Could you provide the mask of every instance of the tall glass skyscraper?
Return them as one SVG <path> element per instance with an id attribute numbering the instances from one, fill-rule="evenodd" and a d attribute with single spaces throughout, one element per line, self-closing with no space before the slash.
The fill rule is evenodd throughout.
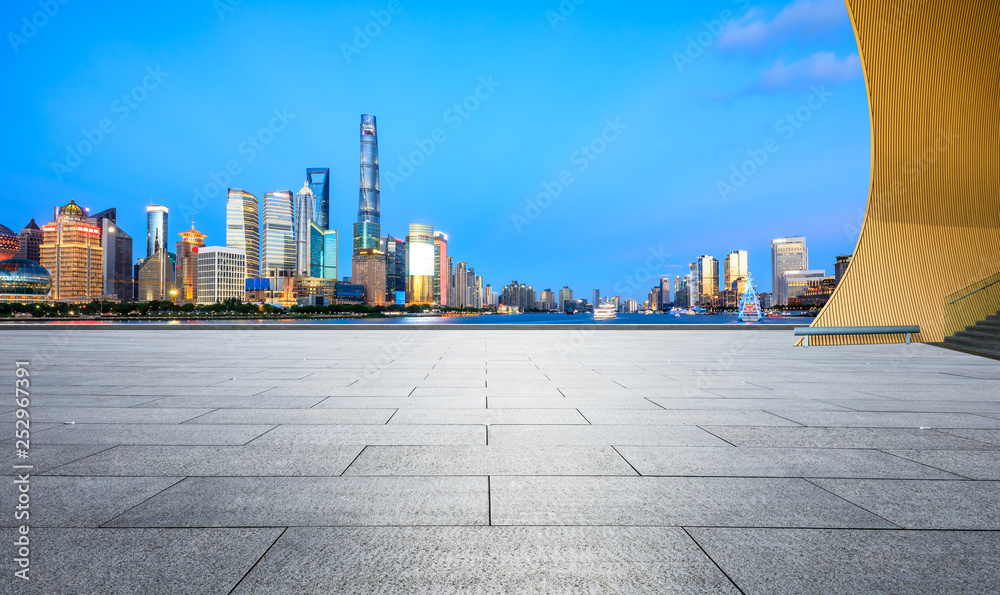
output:
<path id="1" fill-rule="evenodd" d="M 227 208 L 227 224 L 226 247 L 244 251 L 246 266 L 246 278 L 260 278 L 260 233 L 258 203 L 256 196 L 240 189 L 230 188 L 228 193 Z"/>
<path id="2" fill-rule="evenodd" d="M 315 203 L 312 211 L 314 214 L 314 219 L 321 229 L 328 230 L 330 226 L 329 168 L 308 168 L 306 171 L 306 183 L 313 195 Z"/>
<path id="3" fill-rule="evenodd" d="M 434 245 L 435 249 L 434 256 L 435 275 L 433 284 L 435 304 L 442 306 L 447 306 L 449 302 L 449 288 L 448 255 L 447 251 L 448 243 L 448 235 L 440 231 L 434 231 Z"/>
<path id="4" fill-rule="evenodd" d="M 262 267 L 265 272 L 280 271 L 292 271 L 296 268 L 295 257 L 296 242 L 293 231 L 293 200 L 291 190 L 269 192 L 264 195 L 261 221 L 263 236 L 262 249 Z"/>
<path id="5" fill-rule="evenodd" d="M 407 284 L 407 304 L 433 304 L 434 300 L 433 286 L 435 274 L 434 257 L 434 226 L 421 224 L 409 224 L 409 234 L 406 238 L 408 275 Z"/>
<path id="6" fill-rule="evenodd" d="M 311 270 L 312 262 L 312 225 L 316 225 L 316 199 L 307 179 L 302 188 L 296 196 L 294 212 L 295 227 L 296 255 L 295 272 L 296 276 L 314 277 Z"/>
<path id="7" fill-rule="evenodd" d="M 703 255 L 698 258 L 697 264 L 698 266 L 698 273 L 700 284 L 700 302 L 708 305 L 712 305 L 713 299 L 717 297 L 719 293 L 719 262 L 713 257 L 707 255 Z"/>
<path id="8" fill-rule="evenodd" d="M 808 253 L 805 237 L 788 237 L 772 239 L 772 295 L 777 296 L 776 305 L 786 305 L 781 298 L 781 276 L 784 272 L 793 271 L 808 270 Z"/>
<path id="9" fill-rule="evenodd" d="M 381 249 L 379 171 L 376 120 L 375 115 L 361 115 L 360 154 L 361 163 L 358 218 L 353 230 L 352 275 L 354 283 L 365 286 L 365 300 L 368 305 L 380 306 L 385 304 L 385 285 L 386 281 L 385 256 Z"/>
<path id="10" fill-rule="evenodd" d="M 147 207 L 147 251 L 146 258 L 152 257 L 156 250 L 155 248 L 157 244 L 166 249 L 167 244 L 168 218 L 169 209 L 167 207 L 158 205 L 151 205 Z"/>

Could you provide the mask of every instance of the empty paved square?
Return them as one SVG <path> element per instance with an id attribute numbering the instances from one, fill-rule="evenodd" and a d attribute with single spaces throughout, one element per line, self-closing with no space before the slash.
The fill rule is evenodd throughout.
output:
<path id="1" fill-rule="evenodd" d="M 12 387 L 14 361 L 31 361 L 32 586 L 37 592 L 164 593 L 359 593 L 562 592 L 705 593 L 886 592 L 981 593 L 997 588 L 1000 530 L 1000 363 L 922 344 L 795 349 L 790 331 L 365 330 L 357 327 L 322 330 L 98 330 L 57 327 L 42 331 L 0 329 L 0 353 Z M 13 558 L 15 486 L 14 405 L 0 406 L 0 441 L 7 449 L 1 529 L 7 559 Z"/>

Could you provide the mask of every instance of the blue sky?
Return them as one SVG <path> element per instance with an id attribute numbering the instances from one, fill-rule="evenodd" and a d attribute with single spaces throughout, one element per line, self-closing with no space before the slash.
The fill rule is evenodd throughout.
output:
<path id="1" fill-rule="evenodd" d="M 579 0 L 489 3 L 384 1 L 356 2 L 217 0 L 126 3 L 38 0 L 6 2 L 0 10 L 6 42 L 0 54 L 9 89 L 1 100 L 11 137 L 0 151 L 0 222 L 14 229 L 51 219 L 52 207 L 74 199 L 94 211 L 117 206 L 120 226 L 135 238 L 135 256 L 144 254 L 145 206 L 151 202 L 171 207 L 171 236 L 189 227 L 191 216 L 212 245 L 225 244 L 225 192 L 201 199 L 215 181 L 262 195 L 269 190 L 301 188 L 307 167 L 331 167 L 331 221 L 341 234 L 341 274 L 349 274 L 351 229 L 358 203 L 360 113 L 378 116 L 383 232 L 403 237 L 410 222 L 429 223 L 450 235 L 450 255 L 468 262 L 496 289 L 516 278 L 540 290 L 568 285 L 584 298 L 594 289 L 641 300 L 660 276 L 682 274 L 697 256 L 745 249 L 761 290 L 770 290 L 770 238 L 805 234 L 812 266 L 832 273 L 835 255 L 853 252 L 870 181 L 870 124 L 858 50 L 843 1 L 750 2 L 744 0 L 691 3 Z M 94 149 L 78 159 L 66 149 L 80 146 Z"/>

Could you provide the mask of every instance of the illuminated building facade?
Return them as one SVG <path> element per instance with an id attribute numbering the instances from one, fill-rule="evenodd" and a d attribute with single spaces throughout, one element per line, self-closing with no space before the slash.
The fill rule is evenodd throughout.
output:
<path id="1" fill-rule="evenodd" d="M 386 306 L 386 260 L 385 255 L 380 249 L 364 249 L 354 255 L 352 280 L 354 284 L 363 286 L 365 290 L 365 303 L 372 306 Z"/>
<path id="2" fill-rule="evenodd" d="M 841 255 L 836 257 L 835 268 L 835 284 L 839 285 L 844 276 L 851 261 L 853 255 Z"/>
<path id="3" fill-rule="evenodd" d="M 197 304 L 198 274 L 198 252 L 205 246 L 204 241 L 206 235 L 194 229 L 193 223 L 192 228 L 179 234 L 183 239 L 176 244 L 177 272 L 176 285 L 178 293 L 176 297 L 176 304 Z"/>
<path id="4" fill-rule="evenodd" d="M 238 299 L 242 300 L 245 294 L 247 265 L 245 256 L 241 250 L 227 247 L 212 246 L 199 248 L 198 253 L 198 288 L 196 294 L 197 304 L 209 304 L 220 303 L 228 299 Z"/>
<path id="5" fill-rule="evenodd" d="M 449 302 L 449 288 L 450 283 L 448 269 L 448 235 L 440 231 L 434 231 L 434 267 L 435 271 L 433 284 L 434 298 L 434 304 L 447 306 Z"/>
<path id="6" fill-rule="evenodd" d="M 262 244 L 262 271 L 283 271 L 292 272 L 295 268 L 295 243 L 293 213 L 293 196 L 290 190 L 268 192 L 264 195 L 261 212 Z"/>
<path id="7" fill-rule="evenodd" d="M 101 229 L 93 220 L 89 219 L 83 209 L 72 202 L 58 210 L 58 218 L 43 227 L 43 240 L 40 250 L 41 264 L 52 276 L 52 298 L 58 300 L 70 300 L 99 299 L 104 291 L 103 260 L 103 250 L 101 246 Z"/>
<path id="8" fill-rule="evenodd" d="M 719 262 L 713 257 L 707 255 L 703 255 L 698 258 L 697 264 L 700 289 L 699 303 L 706 305 L 713 305 L 718 298 L 719 290 Z"/>
<path id="9" fill-rule="evenodd" d="M 167 245 L 167 239 L 169 211 L 167 207 L 159 205 L 151 205 L 147 207 L 147 247 L 146 258 L 149 258 L 155 253 L 157 241 L 161 247 Z"/>
<path id="10" fill-rule="evenodd" d="M 573 292 L 568 286 L 564 286 L 558 293 L 558 311 L 564 311 L 566 302 L 573 300 Z"/>
<path id="11" fill-rule="evenodd" d="M 173 254 L 168 253 L 166 249 L 157 244 L 155 253 L 143 262 L 138 275 L 139 301 L 146 302 L 155 300 L 160 301 L 171 301 L 178 296 L 174 293 L 176 270 Z"/>
<path id="12" fill-rule="evenodd" d="M 407 304 L 432 305 L 434 302 L 433 284 L 435 275 L 434 256 L 435 249 L 434 242 L 434 231 L 433 226 L 424 224 L 409 224 L 409 233 L 406 238 L 406 261 L 408 269 L 407 280 Z"/>
<path id="13" fill-rule="evenodd" d="M 260 278 L 260 230 L 258 200 L 256 196 L 240 189 L 230 188 L 228 193 L 227 206 L 227 225 L 226 246 L 242 252 L 245 256 L 245 278 Z"/>
<path id="14" fill-rule="evenodd" d="M 781 275 L 787 271 L 799 271 L 808 270 L 808 253 L 805 237 L 789 237 L 773 239 L 771 243 L 772 286 L 773 294 L 779 298 L 775 305 L 786 305 L 782 298 L 781 285 Z"/>
<path id="15" fill-rule="evenodd" d="M 27 225 L 21 230 L 20 239 L 20 246 L 16 257 L 22 259 L 30 260 L 39 263 L 41 258 L 40 248 L 43 240 L 43 233 L 36 223 L 33 217 Z"/>
<path id="16" fill-rule="evenodd" d="M 812 282 L 821 282 L 826 276 L 825 270 L 795 270 L 783 272 L 779 281 L 779 305 L 792 305 L 789 300 L 801 298 Z"/>
<path id="17" fill-rule="evenodd" d="M 134 295 L 132 262 L 133 244 L 133 238 L 117 225 L 115 207 L 97 213 L 92 217 L 100 227 L 102 232 L 103 261 L 102 266 L 104 273 L 104 294 L 108 296 L 114 296 L 123 302 L 131 301 Z"/>

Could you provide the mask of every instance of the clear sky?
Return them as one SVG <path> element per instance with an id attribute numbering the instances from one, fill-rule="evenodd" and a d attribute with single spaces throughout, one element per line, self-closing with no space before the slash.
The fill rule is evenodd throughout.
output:
<path id="1" fill-rule="evenodd" d="M 350 233 L 358 205 L 360 114 L 378 116 L 383 234 L 404 237 L 410 222 L 429 223 L 450 235 L 449 255 L 468 262 L 496 289 L 515 279 L 541 289 L 568 286 L 587 299 L 592 289 L 642 300 L 659 276 L 682 274 L 696 257 L 745 249 L 760 290 L 770 290 L 770 238 L 805 234 L 812 266 L 833 274 L 834 257 L 854 250 L 870 178 L 870 122 L 858 51 L 846 7 L 838 0 L 676 2 L 567 0 L 501 2 L 180 0 L 127 3 L 38 0 L 5 2 L 0 9 L 5 42 L 0 55 L 9 90 L 0 98 L 10 140 L 0 150 L 0 222 L 17 231 L 33 216 L 41 224 L 51 219 L 52 207 L 75 200 L 93 211 L 117 206 L 120 226 L 135 238 L 134 256 L 144 256 L 146 204 L 169 206 L 171 242 L 194 220 L 211 245 L 225 245 L 225 187 L 240 187 L 262 197 L 266 191 L 301 188 L 307 167 L 331 167 L 331 225 L 341 230 L 340 274 L 350 274 Z"/>

